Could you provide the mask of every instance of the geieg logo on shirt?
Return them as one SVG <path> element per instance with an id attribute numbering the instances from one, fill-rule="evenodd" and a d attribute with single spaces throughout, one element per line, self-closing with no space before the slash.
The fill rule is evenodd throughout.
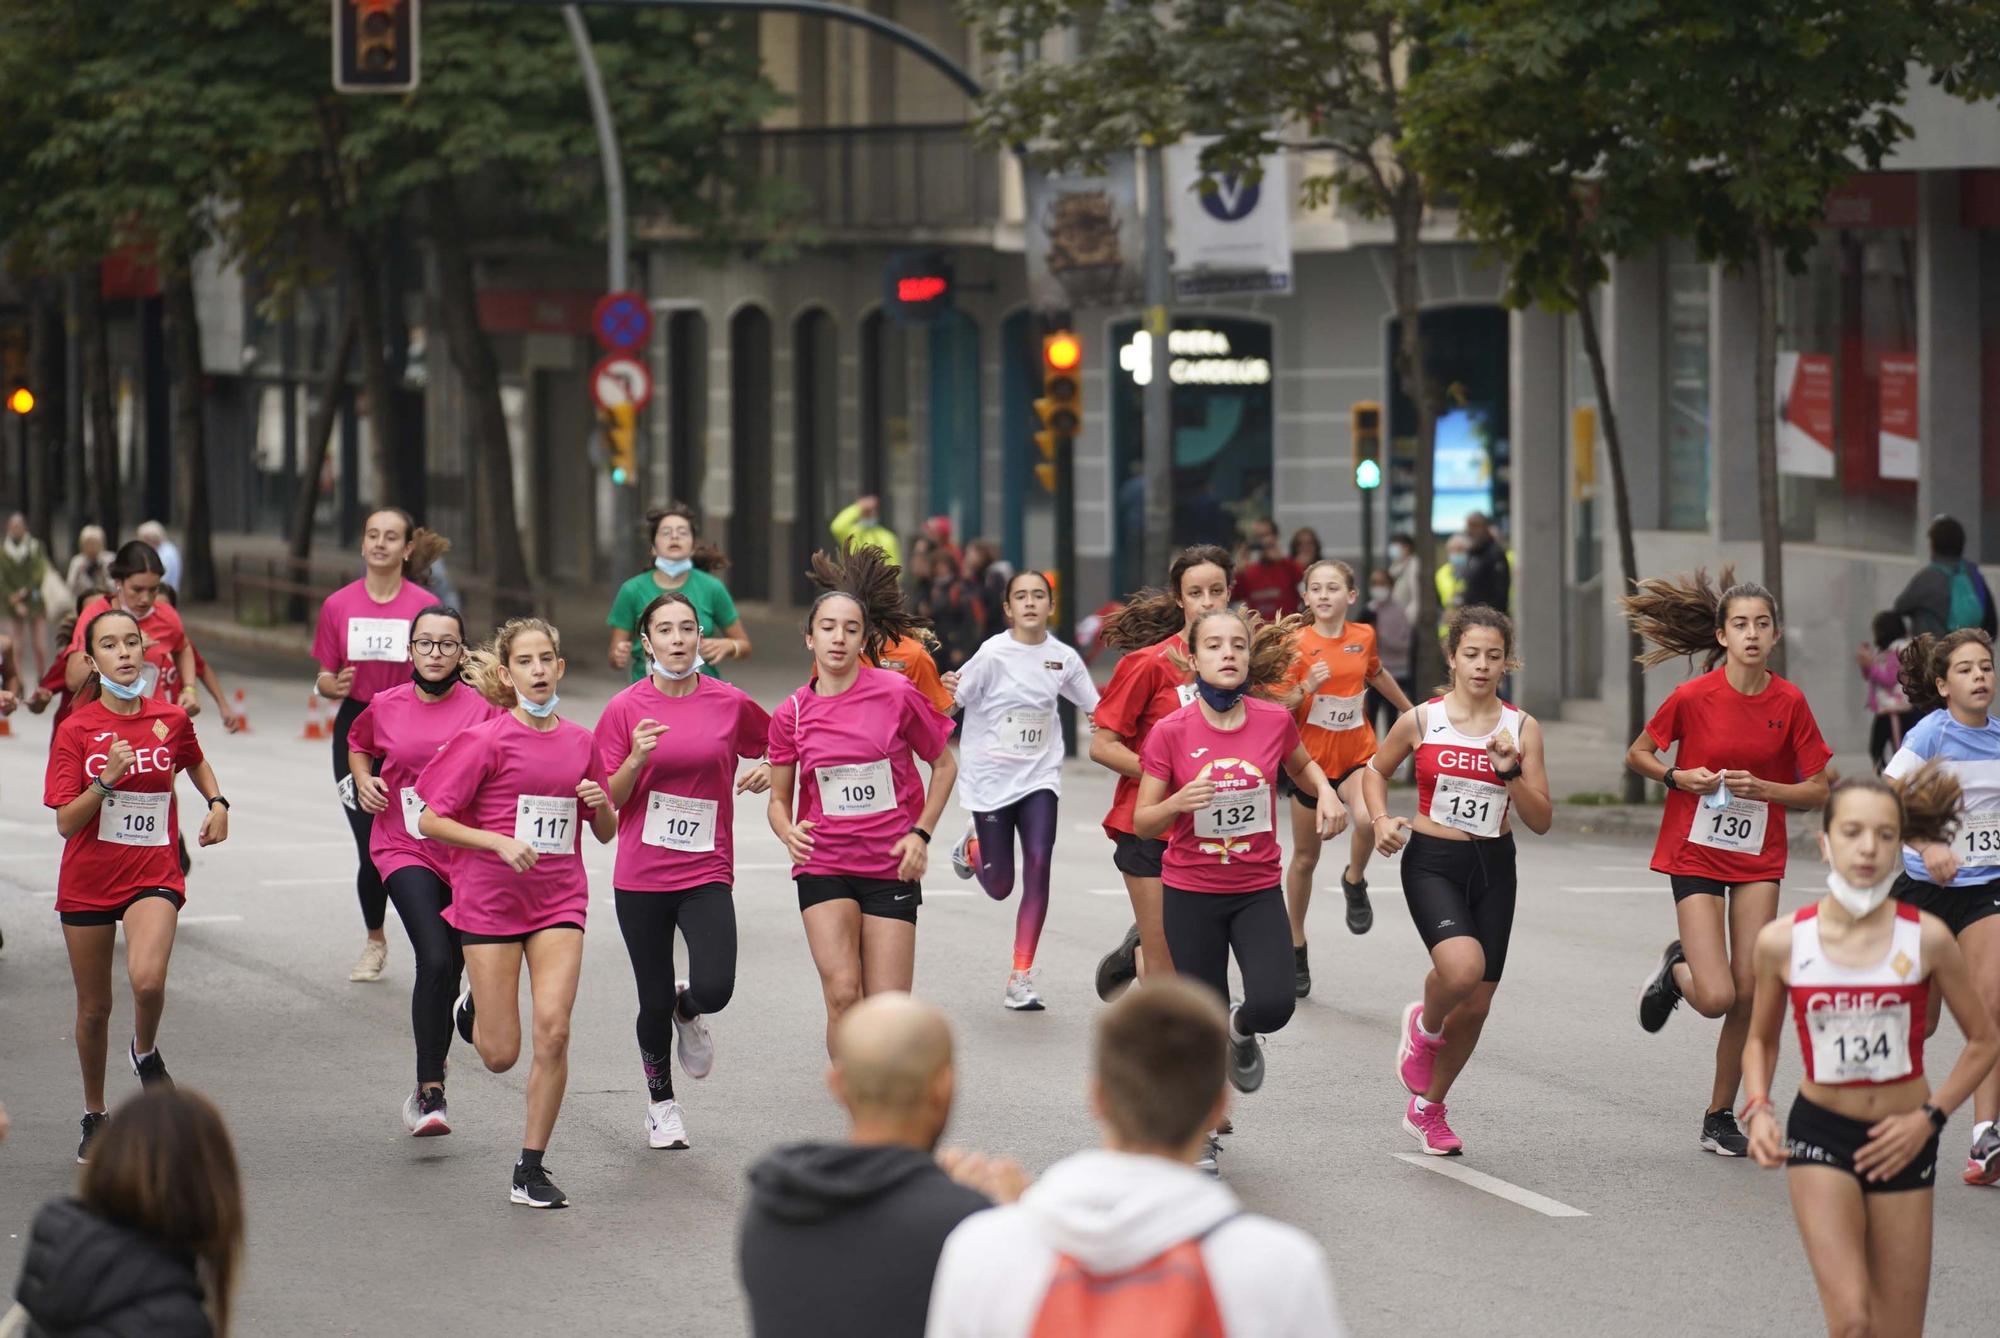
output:
<path id="1" fill-rule="evenodd" d="M 148 748 L 135 748 L 132 770 L 138 773 L 172 771 L 172 752 L 165 745 Z M 108 751 L 90 753 L 85 760 L 85 770 L 94 775 L 100 772 L 108 760 Z M 115 732 L 105 732 L 94 736 L 91 741 L 93 747 L 118 738 Z"/>

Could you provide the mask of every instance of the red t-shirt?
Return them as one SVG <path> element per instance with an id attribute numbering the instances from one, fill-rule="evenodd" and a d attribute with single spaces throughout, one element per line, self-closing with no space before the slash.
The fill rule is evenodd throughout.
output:
<path id="1" fill-rule="evenodd" d="M 177 704 L 144 697 L 136 714 L 119 715 L 97 700 L 78 707 L 55 729 L 46 771 L 44 804 L 56 810 L 76 799 L 103 770 L 113 741 L 122 738 L 134 749 L 135 762 L 113 788 L 119 799 L 105 799 L 98 816 L 67 838 L 58 873 L 57 912 L 114 909 L 139 891 L 155 888 L 186 890 L 177 852 L 177 815 L 173 789 L 177 772 L 198 766 L 204 759 L 188 716 Z"/>
<path id="2" fill-rule="evenodd" d="M 183 686 L 176 657 L 182 646 L 188 644 L 183 625 L 175 609 L 163 599 L 159 599 L 139 625 L 145 641 L 143 656 L 146 663 L 157 670 L 157 680 L 151 696 L 161 700 L 176 703 Z M 70 655 L 88 652 L 82 641 L 91 621 L 97 616 L 113 607 L 110 600 L 101 596 L 87 603 L 80 612 L 71 638 L 63 657 L 66 663 Z"/>
<path id="3" fill-rule="evenodd" d="M 1764 781 L 1792 785 L 1814 776 L 1832 759 L 1803 693 L 1793 683 L 1773 675 L 1762 692 L 1747 696 L 1730 686 L 1723 666 L 1678 685 L 1646 726 L 1651 741 L 1663 751 L 1678 744 L 1673 764 L 1676 769 L 1745 770 Z M 1706 878 L 1729 884 L 1781 880 L 1787 866 L 1788 836 L 1783 807 L 1742 800 L 1723 810 L 1704 807 L 1700 797 L 1683 790 L 1669 790 L 1651 867 L 1656 872 Z M 1759 850 L 1733 850 L 1727 846 L 1762 821 L 1765 835 Z M 1696 840 L 1696 822 L 1703 824 Z"/>
<path id="4" fill-rule="evenodd" d="M 1093 727 L 1110 731 L 1143 757 L 1144 746 L 1155 725 L 1196 698 L 1191 675 L 1174 665 L 1170 653 L 1186 658 L 1186 641 L 1177 634 L 1142 650 L 1129 652 L 1120 659 L 1092 717 Z M 1113 805 L 1102 823 L 1107 836 L 1115 840 L 1118 833 L 1133 834 L 1133 818 L 1139 781 L 1120 774 L 1116 782 Z"/>
<path id="5" fill-rule="evenodd" d="M 1249 605 L 1268 621 L 1300 611 L 1303 599 L 1298 588 L 1303 574 L 1300 566 L 1288 558 L 1249 563 L 1238 572 L 1233 594 L 1238 602 Z"/>
<path id="6" fill-rule="evenodd" d="M 1218 787 L 1213 803 L 1200 813 L 1178 815 L 1168 831 L 1162 883 L 1177 890 L 1216 893 L 1250 893 L 1280 885 L 1282 854 L 1275 831 L 1281 807 L 1275 783 L 1285 760 L 1301 744 L 1297 723 L 1287 709 L 1274 703 L 1246 697 L 1244 722 L 1237 730 L 1221 731 L 1209 724 L 1198 703 L 1176 711 L 1151 730 L 1141 757 L 1146 774 L 1165 780 L 1170 795 L 1204 773 Z"/>

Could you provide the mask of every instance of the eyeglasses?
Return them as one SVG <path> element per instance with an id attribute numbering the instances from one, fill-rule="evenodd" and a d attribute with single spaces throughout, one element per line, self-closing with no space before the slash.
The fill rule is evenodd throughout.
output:
<path id="1" fill-rule="evenodd" d="M 428 638 L 413 639 L 411 644 L 418 653 L 427 655 L 436 654 L 449 656 L 457 654 L 463 647 L 462 643 L 456 640 L 435 640 Z"/>

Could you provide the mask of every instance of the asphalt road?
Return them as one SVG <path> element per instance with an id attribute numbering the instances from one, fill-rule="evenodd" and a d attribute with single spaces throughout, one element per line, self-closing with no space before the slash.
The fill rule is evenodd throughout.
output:
<path id="1" fill-rule="evenodd" d="M 408 948 L 397 928 L 384 981 L 356 986 L 345 979 L 360 942 L 351 847 L 331 794 L 326 744 L 298 741 L 309 678 L 301 668 L 215 656 L 227 680 L 248 688 L 252 733 L 204 740 L 234 807 L 231 842 L 197 857 L 174 959 L 161 1045 L 177 1079 L 217 1098 L 233 1126 L 248 1185 L 250 1239 L 239 1321 L 244 1334 L 670 1332 L 720 1336 L 745 1330 L 733 1253 L 747 1164 L 776 1141 L 835 1136 L 841 1125 L 823 1087 L 822 1007 L 781 852 L 756 803 L 738 811 L 740 966 L 735 1002 L 713 1020 L 719 1060 L 705 1083 L 679 1082 L 694 1149 L 648 1151 L 629 970 L 611 912 L 610 849 L 592 847 L 593 911 L 574 1029 L 570 1092 L 547 1159 L 574 1208 L 530 1213 L 506 1201 L 527 1065 L 495 1077 L 457 1046 L 449 1139 L 410 1140 L 398 1121 L 411 1076 Z M 1357 1335 L 1815 1333 L 1820 1314 L 1780 1176 L 1697 1148 L 1715 1027 L 1683 1009 L 1657 1038 L 1636 1027 L 1634 989 L 1672 929 L 1669 893 L 1646 869 L 1645 842 L 1563 837 L 1561 810 L 1554 836 L 1522 838 L 1522 895 L 1508 975 L 1478 1054 L 1450 1104 L 1469 1154 L 1442 1167 L 1494 1178 L 1480 1186 L 1445 1174 L 1400 1130 L 1393 1029 L 1426 964 L 1391 865 L 1375 864 L 1377 925 L 1365 938 L 1345 933 L 1336 889 L 1314 909 L 1316 989 L 1287 1030 L 1269 1039 L 1266 1087 L 1240 1103 L 1222 1167 L 1249 1207 L 1308 1228 L 1330 1253 L 1343 1314 Z M 1130 918 L 1096 826 L 1111 788 L 1104 773 L 1073 763 L 1039 975 L 1049 1011 L 1021 1016 L 1001 1010 L 1013 914 L 951 876 L 943 852 L 965 817 L 945 821 L 921 923 L 916 988 L 951 1016 L 960 1045 L 960 1102 L 949 1139 L 1041 1167 L 1095 1140 L 1084 1093 L 1094 964 Z M 47 721 L 21 716 L 0 753 L 0 1093 L 15 1127 L 0 1153 L 0 1274 L 11 1280 L 35 1205 L 71 1186 L 80 1094 L 69 1036 L 73 998 L 52 901 L 59 843 L 40 800 Z M 2000 1199 L 1956 1181 L 1968 1120 L 1961 1113 L 1946 1135 L 1929 1331 L 1990 1334 L 2000 1295 L 1987 1236 Z M 766 649 L 741 677 L 767 703 L 799 681 L 802 668 Z M 579 674 L 564 689 L 565 713 L 588 724 L 614 684 Z M 1786 907 L 1809 900 L 1821 871 L 1795 858 Z M 1958 1049 L 1948 1020 L 1929 1052 L 1940 1073 Z M 1778 1091 L 1793 1091 L 1798 1071 L 1789 1039 Z M 119 994 L 113 1049 L 129 1024 L 129 995 Z M 113 1104 L 137 1086 L 113 1064 Z"/>

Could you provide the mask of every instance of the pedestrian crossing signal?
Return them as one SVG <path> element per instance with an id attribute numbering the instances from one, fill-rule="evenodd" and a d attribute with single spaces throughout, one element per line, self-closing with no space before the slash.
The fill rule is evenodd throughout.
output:
<path id="1" fill-rule="evenodd" d="M 333 81 L 336 92 L 407 93 L 416 91 L 419 80 L 419 39 L 418 0 L 333 0 Z"/>
<path id="2" fill-rule="evenodd" d="M 1355 487 L 1366 492 L 1380 487 L 1382 479 L 1381 448 L 1381 407 L 1371 400 L 1354 403 L 1351 412 Z"/>

